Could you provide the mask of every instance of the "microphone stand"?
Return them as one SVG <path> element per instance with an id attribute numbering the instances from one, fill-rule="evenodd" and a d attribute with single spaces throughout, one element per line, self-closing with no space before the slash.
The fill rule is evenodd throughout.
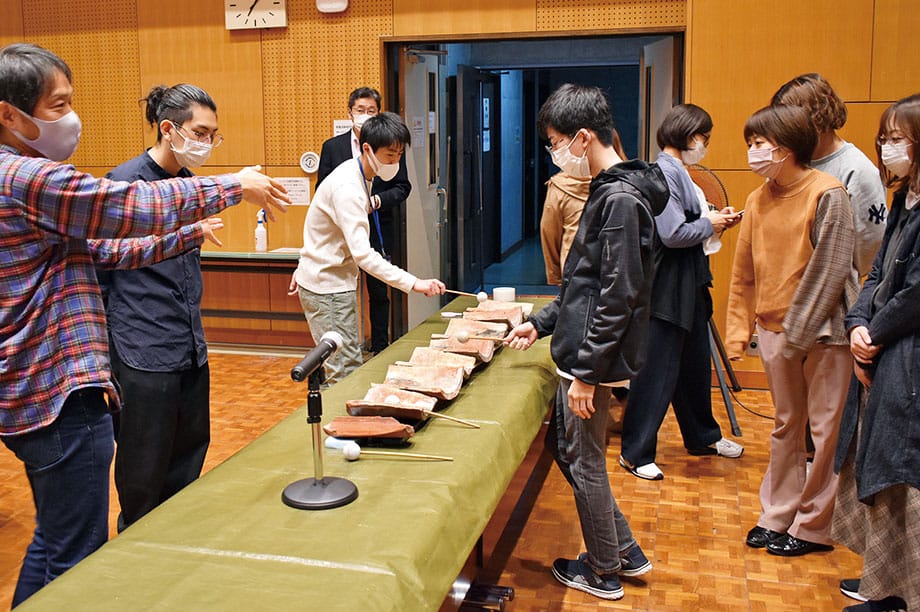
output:
<path id="1" fill-rule="evenodd" d="M 282 500 L 288 506 L 300 509 L 311 510 L 329 509 L 346 505 L 359 497 L 356 485 L 347 479 L 336 477 L 324 477 L 322 452 L 324 447 L 321 436 L 322 399 L 319 387 L 325 379 L 323 367 L 317 367 L 308 377 L 307 422 L 312 430 L 314 477 L 299 480 L 288 485 L 282 493 Z"/>

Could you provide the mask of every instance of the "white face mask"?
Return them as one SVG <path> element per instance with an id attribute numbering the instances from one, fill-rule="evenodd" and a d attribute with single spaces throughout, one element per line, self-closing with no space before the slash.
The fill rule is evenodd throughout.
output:
<path id="1" fill-rule="evenodd" d="M 170 148 L 180 166 L 187 168 L 196 168 L 202 166 L 208 159 L 212 151 L 213 145 L 208 143 L 203 143 L 186 138 L 180 134 L 184 140 L 182 149 L 177 149 L 170 140 Z M 174 132 L 178 133 L 178 127 L 173 124 Z"/>
<path id="2" fill-rule="evenodd" d="M 355 129 L 359 132 L 366 121 L 374 115 L 367 114 L 352 114 L 353 121 L 353 125 Z"/>
<path id="3" fill-rule="evenodd" d="M 574 178 L 587 178 L 591 177 L 590 166 L 587 156 L 587 148 L 581 157 L 576 157 L 570 152 L 570 148 L 575 137 L 564 147 L 557 149 L 551 151 L 552 162 L 564 172 Z"/>
<path id="4" fill-rule="evenodd" d="M 908 151 L 911 144 L 908 140 L 897 144 L 888 143 L 881 145 L 881 158 L 882 162 L 890 173 L 900 178 L 909 176 L 911 164 L 911 160 Z"/>
<path id="5" fill-rule="evenodd" d="M 399 163 L 389 164 L 382 164 L 372 150 L 370 151 L 370 157 L 371 165 L 377 176 L 382 180 L 386 182 L 391 180 L 395 177 L 399 170 Z"/>
<path id="6" fill-rule="evenodd" d="M 772 160 L 773 152 L 780 147 L 774 147 L 770 149 L 748 149 L 748 161 L 751 168 L 755 173 L 766 178 L 775 179 L 778 175 L 787 156 L 779 160 Z"/>
<path id="7" fill-rule="evenodd" d="M 705 156 L 707 152 L 707 148 L 703 141 L 699 140 L 695 140 L 695 147 L 681 152 L 681 158 L 684 164 L 688 166 L 700 163 L 700 162 Z"/>
<path id="8" fill-rule="evenodd" d="M 17 108 L 19 112 L 33 121 L 39 129 L 39 135 L 37 139 L 31 140 L 14 130 L 10 129 L 18 138 L 50 160 L 57 161 L 62 161 L 71 156 L 77 147 L 82 130 L 82 124 L 76 112 L 72 111 L 53 121 L 49 121 L 38 119 Z"/>

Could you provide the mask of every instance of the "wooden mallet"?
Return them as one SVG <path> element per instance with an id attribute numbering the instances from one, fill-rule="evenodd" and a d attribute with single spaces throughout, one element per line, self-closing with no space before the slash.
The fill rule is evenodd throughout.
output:
<path id="1" fill-rule="evenodd" d="M 477 301 L 481 303 L 488 299 L 488 295 L 485 291 L 481 291 L 475 294 L 473 293 L 449 289 L 445 289 L 445 292 L 453 294 L 466 296 L 473 297 L 477 298 Z"/>
<path id="2" fill-rule="evenodd" d="M 503 342 L 503 338 L 490 336 L 472 335 L 466 330 L 461 329 L 452 335 L 446 334 L 432 334 L 431 337 L 435 339 L 445 339 L 454 338 L 463 345 L 470 340 L 486 340 L 499 343 Z"/>
<path id="3" fill-rule="evenodd" d="M 397 458 L 406 458 L 437 461 L 453 461 L 452 457 L 395 451 L 372 451 L 362 449 L 357 443 L 352 440 L 342 440 L 331 436 L 326 438 L 325 446 L 329 448 L 340 448 L 345 458 L 350 461 L 356 461 L 361 455 L 386 456 Z"/>

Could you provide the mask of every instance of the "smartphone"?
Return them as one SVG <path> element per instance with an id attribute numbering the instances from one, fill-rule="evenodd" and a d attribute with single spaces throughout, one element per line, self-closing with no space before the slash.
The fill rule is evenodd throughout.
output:
<path id="1" fill-rule="evenodd" d="M 737 211 L 736 210 L 734 214 L 739 217 L 743 216 L 745 212 L 745 208 L 741 210 Z"/>

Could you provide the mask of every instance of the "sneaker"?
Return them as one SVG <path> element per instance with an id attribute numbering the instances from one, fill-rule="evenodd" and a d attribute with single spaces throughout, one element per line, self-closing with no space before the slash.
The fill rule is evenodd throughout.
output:
<path id="1" fill-rule="evenodd" d="M 556 579 L 567 586 L 607 600 L 616 600 L 624 597 L 624 590 L 616 573 L 600 575 L 596 573 L 580 558 L 573 560 L 559 558 L 555 560 L 552 567 L 552 572 Z"/>
<path id="2" fill-rule="evenodd" d="M 648 480 L 661 480 L 665 477 L 662 472 L 654 462 L 639 466 L 634 466 L 621 455 L 619 458 L 619 465 L 637 477 Z"/>
<path id="3" fill-rule="evenodd" d="M 847 579 L 841 580 L 839 586 L 841 593 L 850 598 L 859 601 L 866 602 L 867 598 L 862 596 L 858 593 L 860 585 L 860 578 L 853 578 L 851 579 Z"/>
<path id="4" fill-rule="evenodd" d="M 628 549 L 619 553 L 621 568 L 618 574 L 628 577 L 636 577 L 647 573 L 652 569 L 652 565 L 637 543 Z"/>
<path id="5" fill-rule="evenodd" d="M 721 439 L 706 447 L 699 449 L 688 449 L 689 454 L 698 456 L 709 455 L 717 455 L 729 458 L 738 458 L 743 454 L 744 448 L 740 445 L 732 441 L 722 437 Z"/>
<path id="6" fill-rule="evenodd" d="M 907 612 L 908 609 L 906 603 L 902 598 L 895 596 L 891 596 L 881 600 L 868 600 L 863 603 L 843 608 L 844 612 Z"/>

